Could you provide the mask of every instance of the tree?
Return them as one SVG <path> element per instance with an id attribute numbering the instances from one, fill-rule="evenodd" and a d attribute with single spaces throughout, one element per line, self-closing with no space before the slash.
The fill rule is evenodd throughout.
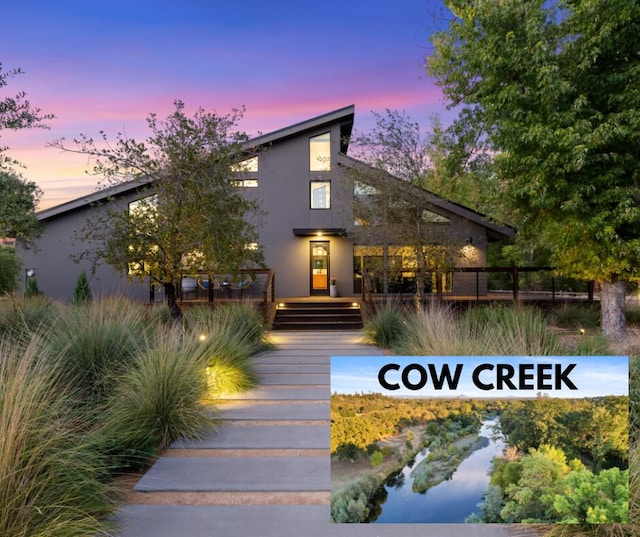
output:
<path id="1" fill-rule="evenodd" d="M 618 468 L 612 468 L 595 474 L 585 469 L 569 473 L 561 483 L 562 494 L 557 494 L 553 499 L 553 506 L 560 516 L 560 522 L 569 523 L 591 524 L 604 523 L 627 523 L 629 507 L 629 470 L 622 471 Z"/>
<path id="2" fill-rule="evenodd" d="M 91 259 L 94 265 L 103 261 L 128 274 L 130 279 L 149 280 L 164 287 L 168 303 L 174 317 L 182 317 L 176 301 L 176 290 L 184 273 L 232 274 L 243 268 L 252 268 L 262 263 L 262 250 L 248 247 L 257 241 L 257 231 L 249 219 L 257 215 L 257 203 L 246 198 L 231 182 L 232 167 L 247 157 L 247 135 L 235 129 L 243 111 L 234 110 L 229 115 L 219 115 L 198 109 L 191 118 L 186 115 L 183 102 L 175 101 L 175 111 L 162 122 L 152 113 L 147 120 L 152 135 L 143 143 L 118 133 L 115 145 L 110 145 L 104 132 L 101 145 L 84 135 L 68 147 L 63 139 L 52 144 L 63 150 L 86 154 L 95 159 L 94 174 L 101 176 L 111 187 L 132 181 L 132 187 L 139 186 L 138 201 L 125 206 L 116 199 L 88 221 L 78 238 L 91 244 L 81 257 Z"/>
<path id="3" fill-rule="evenodd" d="M 24 180 L 20 175 L 10 169 L 0 168 L 0 237 L 20 239 L 23 244 L 27 244 L 40 233 L 40 224 L 35 214 L 37 205 L 42 192 L 34 182 Z"/>
<path id="4" fill-rule="evenodd" d="M 393 263 L 389 249 L 390 245 L 403 245 L 411 251 L 405 252 L 398 250 L 399 256 L 411 258 L 416 274 L 415 302 L 418 310 L 424 298 L 424 291 L 432 286 L 432 274 L 436 273 L 436 290 L 439 295 L 442 290 L 442 275 L 453 266 L 458 249 L 465 244 L 461 238 L 456 238 L 447 224 L 450 220 L 434 212 L 426 189 L 436 174 L 430 156 L 442 148 L 434 147 L 434 137 L 423 133 L 419 125 L 399 111 L 387 110 L 386 115 L 376 114 L 376 126 L 366 133 L 356 133 L 352 136 L 353 152 L 366 166 L 355 164 L 349 168 L 354 182 L 354 219 L 358 224 L 353 231 L 353 236 L 363 244 L 382 246 L 382 264 L 379 270 L 382 281 L 382 292 L 389 292 L 391 281 L 408 268 Z"/>
<path id="5" fill-rule="evenodd" d="M 55 118 L 52 114 L 43 114 L 39 108 L 33 108 L 30 103 L 26 98 L 26 92 L 20 92 L 14 96 L 8 96 L 0 100 L 0 130 L 6 129 L 13 130 L 36 127 L 46 128 L 44 121 Z M 9 79 L 24 73 L 20 69 L 2 70 L 2 64 L 0 61 L 0 89 L 7 87 Z M 4 146 L 0 146 L 0 168 L 4 167 L 10 164 L 16 164 L 16 162 L 3 154 L 8 148 Z"/>
<path id="6" fill-rule="evenodd" d="M 572 0 L 552 3 L 541 0 L 448 0 L 452 16 L 448 29 L 433 35 L 434 50 L 428 65 L 452 106 L 461 110 L 457 125 L 476 132 L 476 146 L 495 153 L 496 172 L 505 195 L 504 201 L 512 210 L 525 237 L 548 247 L 558 273 L 586 280 L 598 280 L 601 285 L 602 329 L 609 338 L 618 339 L 625 335 L 624 305 L 626 281 L 640 277 L 640 93 L 638 87 L 640 64 L 640 5 L 634 0 Z"/>
<path id="7" fill-rule="evenodd" d="M 20 264 L 17 258 L 14 247 L 0 245 L 0 295 L 7 293 L 12 293 L 16 288 L 17 278 L 20 266 Z"/>
<path id="8" fill-rule="evenodd" d="M 82 270 L 77 280 L 76 286 L 74 289 L 72 303 L 78 305 L 88 303 L 92 301 L 92 293 L 90 285 L 85 271 Z"/>

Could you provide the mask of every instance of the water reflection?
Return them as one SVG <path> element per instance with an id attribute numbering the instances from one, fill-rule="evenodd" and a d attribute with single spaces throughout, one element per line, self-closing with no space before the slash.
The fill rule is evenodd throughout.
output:
<path id="1" fill-rule="evenodd" d="M 484 421 L 480 433 L 486 445 L 475 451 L 461 463 L 456 471 L 446 480 L 422 493 L 413 493 L 412 488 L 413 479 L 411 475 L 411 470 L 428 455 L 428 450 L 422 451 L 398 473 L 390 477 L 377 494 L 375 500 L 376 505 L 372 510 L 368 521 L 379 523 L 463 523 L 466 517 L 478 509 L 477 504 L 481 501 L 489 483 L 489 472 L 493 458 L 502 453 L 505 445 L 502 439 L 494 433 L 498 422 L 498 418 Z"/>

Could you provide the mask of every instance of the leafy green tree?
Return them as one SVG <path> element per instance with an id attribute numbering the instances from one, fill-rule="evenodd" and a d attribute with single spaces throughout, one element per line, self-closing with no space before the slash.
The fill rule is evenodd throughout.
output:
<path id="1" fill-rule="evenodd" d="M 370 456 L 370 461 L 373 467 L 376 467 L 380 465 L 383 461 L 384 457 L 383 453 L 380 451 L 376 451 Z"/>
<path id="2" fill-rule="evenodd" d="M 622 471 L 618 468 L 612 468 L 596 474 L 584 469 L 580 471 L 570 472 L 564 479 L 561 485 L 563 487 L 562 494 L 558 494 L 554 497 L 553 506 L 560 516 L 560 522 L 567 523 L 595 524 L 602 523 L 627 523 L 629 507 L 629 470 Z"/>
<path id="3" fill-rule="evenodd" d="M 162 122 L 152 113 L 147 120 L 152 135 L 142 143 L 118 133 L 115 144 L 109 144 L 104 132 L 101 143 L 83 135 L 68 147 L 63 139 L 51 144 L 63 150 L 87 155 L 95 159 L 94 173 L 113 187 L 133 180 L 140 188 L 139 201 L 126 207 L 114 200 L 88 222 L 78 238 L 89 243 L 90 247 L 80 256 L 98 263 L 103 261 L 128 274 L 131 279 L 150 280 L 164 287 L 173 317 L 181 317 L 181 311 L 176 302 L 176 291 L 183 273 L 235 273 L 242 268 L 254 268 L 263 263 L 262 250 L 247 247 L 257 241 L 257 230 L 251 219 L 258 215 L 257 203 L 246 198 L 239 189 L 232 188 L 231 175 L 232 167 L 247 157 L 247 135 L 235 129 L 243 113 L 237 109 L 226 115 L 219 115 L 199 109 L 190 118 L 186 113 L 183 101 L 175 101 L 175 111 Z"/>
<path id="4" fill-rule="evenodd" d="M 348 168 L 354 183 L 354 220 L 358 223 L 351 232 L 360 244 L 382 246 L 382 265 L 378 270 L 382 283 L 382 292 L 388 293 L 391 281 L 403 272 L 403 266 L 393 265 L 389 251 L 389 245 L 400 245 L 408 247 L 407 257 L 411 257 L 416 270 L 416 284 L 415 301 L 418 310 L 423 300 L 425 291 L 432 286 L 432 274 L 436 273 L 436 290 L 439 295 L 442 290 L 442 275 L 452 267 L 459 256 L 459 249 L 465 244 L 462 235 L 456 237 L 449 226 L 441 225 L 450 221 L 433 212 L 428 193 L 416 196 L 416 189 L 427 189 L 437 174 L 430 155 L 445 150 L 434 145 L 441 138 L 423 132 L 420 126 L 404 114 L 393 110 L 386 110 L 386 115 L 376 114 L 376 125 L 368 132 L 354 134 L 351 138 L 351 152 L 359 161 Z M 434 129 L 440 129 L 436 120 Z"/>
<path id="5" fill-rule="evenodd" d="M 552 446 L 544 445 L 537 449 L 531 449 L 529 453 L 520 459 L 521 471 L 520 477 L 517 483 L 508 485 L 504 490 L 505 498 L 505 504 L 501 512 L 501 516 L 505 522 L 542 522 L 553 521 L 555 515 L 548 498 L 554 498 L 559 486 L 558 481 L 570 471 L 563 451 Z"/>
<path id="6" fill-rule="evenodd" d="M 434 52 L 429 61 L 429 72 L 436 77 L 451 105 L 461 110 L 456 126 L 474 135 L 475 147 L 494 152 L 498 180 L 523 238 L 550 248 L 551 260 L 560 274 L 601 283 L 602 330 L 609 338 L 618 339 L 625 335 L 625 282 L 640 277 L 640 152 L 640 93 L 637 86 L 640 63 L 640 6 L 636 0 L 584 0 L 548 2 L 541 0 L 447 0 L 452 16 L 448 29 L 433 35 Z"/>
<path id="7" fill-rule="evenodd" d="M 20 265 L 13 247 L 5 246 L 0 246 L 0 295 L 13 292 L 16 288 L 18 272 L 20 267 Z"/>
<path id="8" fill-rule="evenodd" d="M 40 233 L 40 224 L 35 214 L 37 205 L 41 195 L 41 191 L 35 183 L 24 179 L 14 171 L 7 168 L 0 168 L 0 237 L 20 239 L 23 244 L 27 244 Z"/>
<path id="9" fill-rule="evenodd" d="M 55 118 L 50 114 L 43 114 L 39 108 L 34 108 L 26 98 L 26 92 L 20 92 L 13 96 L 7 96 L 0 100 L 0 130 L 16 130 L 36 127 L 47 128 L 43 121 Z M 4 70 L 0 61 L 0 90 L 9 84 L 9 79 L 24 73 L 19 69 Z M 11 164 L 17 164 L 17 162 L 11 159 L 4 154 L 8 148 L 5 146 L 0 146 L 0 169 Z"/>

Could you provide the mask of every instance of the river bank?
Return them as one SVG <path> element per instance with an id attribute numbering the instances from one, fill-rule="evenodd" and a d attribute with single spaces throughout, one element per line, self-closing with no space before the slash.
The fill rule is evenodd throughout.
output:
<path id="1" fill-rule="evenodd" d="M 448 479 L 454 474 L 461 462 L 469 456 L 475 451 L 489 445 L 489 439 L 474 433 L 459 438 L 454 442 L 436 451 L 432 451 L 429 456 L 425 458 L 411 471 L 410 475 L 413 479 L 413 483 L 412 488 L 413 492 L 422 493 Z"/>

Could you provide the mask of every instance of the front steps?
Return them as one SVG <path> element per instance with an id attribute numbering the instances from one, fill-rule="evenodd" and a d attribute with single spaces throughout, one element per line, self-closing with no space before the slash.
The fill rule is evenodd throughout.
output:
<path id="1" fill-rule="evenodd" d="M 273 330 L 337 330 L 360 329 L 363 325 L 361 312 L 359 304 L 355 302 L 326 300 L 326 301 L 290 302 L 279 302 L 273 323 Z"/>

